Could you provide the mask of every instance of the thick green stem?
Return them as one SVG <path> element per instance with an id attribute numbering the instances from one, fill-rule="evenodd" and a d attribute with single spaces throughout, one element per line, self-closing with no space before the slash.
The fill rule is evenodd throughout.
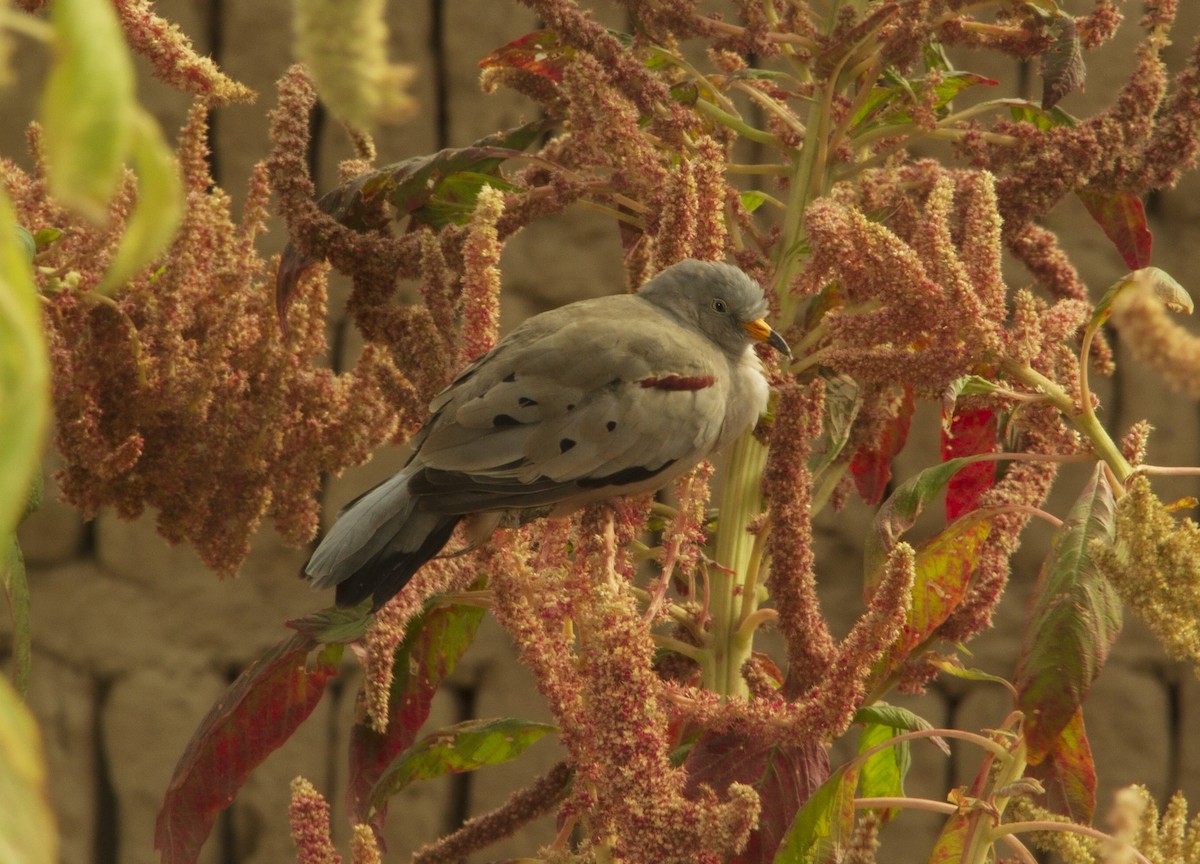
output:
<path id="1" fill-rule="evenodd" d="M 1005 362 L 1003 366 L 1005 373 L 1044 394 L 1052 404 L 1070 420 L 1088 440 L 1097 456 L 1108 465 L 1119 482 L 1125 483 L 1135 471 L 1091 410 L 1082 410 L 1062 387 L 1026 364 Z"/>
<path id="2" fill-rule="evenodd" d="M 749 531 L 750 523 L 762 510 L 761 480 L 766 458 L 766 449 L 749 433 L 745 433 L 730 449 L 726 470 L 723 475 L 715 553 L 717 567 L 711 568 L 709 610 L 712 617 L 710 649 L 702 665 L 705 687 L 725 696 L 747 696 L 747 688 L 739 670 L 751 654 L 752 634 L 739 633 L 741 618 L 747 610 L 743 602 L 743 592 L 752 589 L 750 568 L 755 538 Z M 750 598 L 748 611 L 753 614 L 758 598 Z"/>

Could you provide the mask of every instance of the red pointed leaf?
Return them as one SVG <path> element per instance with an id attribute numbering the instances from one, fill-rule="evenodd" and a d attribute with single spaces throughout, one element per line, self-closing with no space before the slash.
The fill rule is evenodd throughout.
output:
<path id="1" fill-rule="evenodd" d="M 548 80 L 556 84 L 561 82 L 565 66 L 575 54 L 575 49 L 561 44 L 557 32 L 549 28 L 530 33 L 494 50 L 479 62 L 480 68 L 505 68 L 516 69 Z"/>
<path id="2" fill-rule="evenodd" d="M 484 611 L 480 607 L 462 605 L 448 606 L 435 605 L 410 623 L 406 637 L 396 654 L 390 704 L 391 712 L 386 734 L 381 734 L 362 722 L 352 728 L 350 747 L 350 780 L 347 795 L 349 811 L 354 822 L 370 821 L 376 828 L 381 827 L 387 808 L 371 809 L 371 791 L 390 764 L 412 745 L 429 712 L 431 703 L 441 681 L 452 672 L 459 659 L 473 640 Z"/>
<path id="3" fill-rule="evenodd" d="M 996 447 L 997 419 L 992 409 L 984 408 L 964 410 L 957 405 L 947 419 L 944 413 L 941 434 L 941 456 L 944 461 L 952 458 L 994 452 Z M 979 462 L 965 467 L 954 475 L 947 484 L 946 509 L 947 520 L 951 521 L 976 508 L 980 497 L 993 485 L 995 476 L 995 463 Z"/>
<path id="4" fill-rule="evenodd" d="M 1031 603 L 1025 637 L 1017 665 L 1015 681 L 1019 696 L 1018 705 L 1027 718 L 1026 733 L 1030 763 L 1037 763 L 1051 752 L 1062 732 L 1078 710 L 1094 678 L 1098 675 L 1121 626 L 1121 604 L 1111 586 L 1095 567 L 1090 549 L 1093 542 L 1114 543 L 1114 500 L 1102 467 L 1098 465 L 1091 479 L 1059 529 L 1049 556 L 1043 564 Z"/>
<path id="5" fill-rule="evenodd" d="M 784 746 L 770 740 L 748 738 L 737 730 L 705 733 L 696 741 L 683 765 L 688 772 L 688 788 L 693 791 L 701 784 L 707 785 L 721 795 L 734 781 L 750 785 L 758 791 L 762 804 L 758 826 L 752 834 L 745 850 L 733 860 L 738 864 L 767 864 L 775 859 L 776 850 L 800 808 L 829 775 L 828 751 L 819 741 L 797 746 Z"/>
<path id="6" fill-rule="evenodd" d="M 905 384 L 900 398 L 896 403 L 894 413 L 875 440 L 860 446 L 851 458 L 850 467 L 859 494 L 865 503 L 874 506 L 882 500 L 891 476 L 891 462 L 903 448 L 906 442 L 915 405 L 912 388 Z"/>
<path id="7" fill-rule="evenodd" d="M 1052 812 L 1065 816 L 1080 824 L 1090 824 L 1096 805 L 1096 771 L 1080 707 L 1063 729 L 1050 750 L 1040 762 L 1027 768 L 1026 775 L 1040 781 L 1046 790 L 1046 797 L 1040 802 Z"/>
<path id="8" fill-rule="evenodd" d="M 1148 227 L 1143 202 L 1136 196 L 1128 192 L 1102 193 L 1085 189 L 1077 192 L 1079 198 L 1113 244 L 1130 270 L 1138 270 L 1150 264 L 1153 237 Z"/>
<path id="9" fill-rule="evenodd" d="M 162 864 L 191 864 L 196 861 L 221 809 L 228 807 L 250 772 L 285 741 L 313 710 L 323 694 L 327 680 L 335 674 L 343 645 L 320 645 L 304 634 L 296 634 L 275 647 L 240 675 L 237 680 L 203 720 L 176 767 L 156 823 L 155 848 L 162 852 Z"/>

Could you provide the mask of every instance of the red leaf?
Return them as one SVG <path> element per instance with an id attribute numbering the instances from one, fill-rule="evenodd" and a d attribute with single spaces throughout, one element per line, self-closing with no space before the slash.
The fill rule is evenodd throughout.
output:
<path id="1" fill-rule="evenodd" d="M 906 442 L 915 405 L 912 388 L 905 384 L 891 417 L 883 427 L 875 440 L 861 445 L 851 458 L 850 467 L 860 497 L 869 505 L 875 506 L 882 500 L 891 476 L 891 461 L 903 448 Z"/>
<path id="2" fill-rule="evenodd" d="M 1046 790 L 1046 796 L 1041 803 L 1052 812 L 1065 816 L 1077 823 L 1086 825 L 1090 823 L 1094 813 L 1096 800 L 1096 771 L 1080 708 L 1076 711 L 1042 761 L 1027 766 L 1026 775 L 1040 781 Z"/>
<path id="3" fill-rule="evenodd" d="M 390 704 L 391 712 L 386 733 L 381 734 L 363 723 L 356 723 L 352 730 L 349 755 L 350 775 L 347 796 L 349 813 L 354 822 L 370 822 L 377 830 L 381 828 L 386 812 L 386 806 L 373 811 L 370 804 L 371 790 L 393 760 L 412 745 L 429 712 L 431 703 L 441 681 L 449 674 L 472 641 L 484 611 L 480 607 L 457 605 L 453 606 L 435 606 L 410 622 L 405 640 L 396 653 Z"/>
<path id="4" fill-rule="evenodd" d="M 688 773 L 688 790 L 693 791 L 703 783 L 721 794 L 731 783 L 738 782 L 752 786 L 759 794 L 762 805 L 758 826 L 752 833 L 745 850 L 733 860 L 738 864 L 768 864 L 773 861 L 779 845 L 800 808 L 829 775 L 828 751 L 819 741 L 797 746 L 784 746 L 767 739 L 750 739 L 738 730 L 703 733 L 690 751 L 684 766 Z"/>
<path id="5" fill-rule="evenodd" d="M 985 408 L 964 410 L 957 406 L 947 421 L 944 409 L 941 433 L 941 456 L 943 461 L 960 456 L 968 456 L 996 451 L 997 419 L 992 409 Z M 979 462 L 965 467 L 955 474 L 948 483 L 945 503 L 947 520 L 951 521 L 976 508 L 979 499 L 994 483 L 995 463 Z"/>
<path id="6" fill-rule="evenodd" d="M 1148 227 L 1142 200 L 1129 192 L 1103 193 L 1086 189 L 1076 192 L 1079 198 L 1107 236 L 1114 244 L 1127 266 L 1132 270 L 1144 268 L 1150 264 L 1153 237 Z"/>
<path id="7" fill-rule="evenodd" d="M 548 80 L 556 84 L 561 82 L 565 66 L 575 54 L 575 50 L 560 43 L 558 35 L 554 30 L 544 29 L 530 33 L 494 50 L 479 62 L 480 68 L 508 68 L 520 70 Z"/>
<path id="8" fill-rule="evenodd" d="M 251 771 L 291 736 L 319 702 L 329 678 L 335 674 L 343 645 L 319 645 L 307 635 L 296 634 L 275 647 L 242 673 L 219 702 L 209 712 L 194 735 L 176 767 L 156 822 L 155 848 L 162 852 L 162 864 L 191 864 L 196 861 L 221 809 L 227 808 Z"/>

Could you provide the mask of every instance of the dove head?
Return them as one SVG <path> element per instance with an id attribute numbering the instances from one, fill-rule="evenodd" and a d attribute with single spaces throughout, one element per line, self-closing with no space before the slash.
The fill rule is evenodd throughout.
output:
<path id="1" fill-rule="evenodd" d="M 761 287 L 737 267 L 720 262 L 687 259 L 666 268 L 640 288 L 638 294 L 703 333 L 732 356 L 741 355 L 755 340 L 764 342 L 789 357 L 790 351 L 785 341 L 763 319 L 768 310 L 768 304 Z"/>

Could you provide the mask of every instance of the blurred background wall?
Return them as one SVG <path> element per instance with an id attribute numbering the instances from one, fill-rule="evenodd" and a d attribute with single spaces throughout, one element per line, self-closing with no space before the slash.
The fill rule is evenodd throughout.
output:
<path id="1" fill-rule="evenodd" d="M 158 859 L 151 845 L 155 814 L 176 761 L 206 711 L 244 667 L 287 634 L 281 623 L 326 604 L 295 577 L 306 555 L 263 530 L 239 579 L 219 582 L 186 547 L 170 548 L 155 532 L 152 514 L 129 524 L 106 512 L 88 524 L 58 500 L 48 479 L 46 503 L 20 530 L 33 597 L 35 657 L 29 701 L 43 728 L 65 864 L 144 864 Z M 481 94 L 476 62 L 493 48 L 538 27 L 531 12 L 498 0 L 393 0 L 389 7 L 394 59 L 416 64 L 420 116 L 377 137 L 380 165 L 466 143 L 530 117 L 537 108 L 511 93 Z M 1140 623 L 1127 617 L 1125 629 L 1086 706 L 1086 720 L 1099 767 L 1101 814 L 1116 786 L 1146 782 L 1161 803 L 1179 787 L 1200 807 L 1200 687 L 1192 670 L 1165 660 Z M 284 0 L 163 0 L 156 5 L 234 78 L 258 90 L 258 104 L 218 109 L 212 122 L 215 177 L 239 205 L 251 166 L 268 151 L 266 111 L 275 104 L 273 84 L 291 62 L 290 4 Z M 356 672 L 347 662 L 346 673 L 295 738 L 257 771 L 207 843 L 206 864 L 277 864 L 295 859 L 287 830 L 288 782 L 302 773 L 330 798 L 343 848 L 347 829 L 338 819 L 345 782 L 345 742 L 357 686 Z M 619 291 L 623 283 L 619 242 L 612 224 L 577 209 L 526 230 L 509 243 L 504 256 L 503 325 L 570 300 Z M 516 764 L 411 788 L 391 809 L 389 861 L 406 861 L 410 849 L 503 800 L 507 792 L 557 761 L 554 743 L 544 739 Z M 487 624 L 433 708 L 430 729 L 472 716 L 537 716 L 542 709 L 529 675 L 513 663 L 506 636 Z M 1197 406 L 1164 391 L 1154 376 L 1127 360 L 1113 380 L 1097 385 L 1111 429 L 1123 430 L 1140 417 L 1154 422 L 1149 462 L 1200 465 Z M 842 634 L 860 610 L 861 532 L 865 509 L 822 516 L 818 563 L 825 608 Z M 1037 523 L 1029 528 L 993 632 L 973 643 L 975 665 L 1005 676 L 1012 673 L 1024 608 L 1051 532 Z M 1194 247 L 1200 239 L 1200 180 L 1193 174 L 1179 188 L 1150 200 L 1156 264 L 1195 290 Z M 904 701 L 934 723 L 974 729 L 996 727 L 1008 712 L 1007 695 L 993 685 L 938 680 L 925 697 Z M 1072 198 L 1049 219 L 1097 295 L 1127 269 L 1096 226 Z M 1119 39 L 1088 59 L 1087 92 L 1068 95 L 1062 107 L 1083 116 L 1106 104 L 1132 65 L 1140 3 L 1131 3 Z M 34 115 L 44 55 L 40 47 L 23 45 L 17 59 L 18 85 L 0 94 L 0 152 L 11 157 L 24 153 L 24 126 Z M 910 792 L 938 799 L 973 776 L 979 757 L 966 751 L 948 759 L 930 747 L 916 752 Z M 884 833 L 886 861 L 922 861 L 938 823 L 906 815 Z M 349 148 L 341 128 L 317 118 L 313 162 L 320 191 L 329 189 Z M 329 482 L 326 511 L 330 518 L 342 502 L 398 467 L 399 454 L 384 451 L 370 464 Z M 140 96 L 169 132 L 182 126 L 188 101 L 150 79 L 143 62 Z M 918 413 L 912 442 L 895 467 L 901 479 L 936 459 L 936 415 Z M 1200 29 L 1200 3 L 1182 3 L 1170 56 L 1175 68 Z M 346 293 L 335 280 L 330 313 L 331 342 L 347 354 L 358 346 L 341 313 Z M 1037 75 L 973 56 L 959 64 L 1004 81 L 1024 80 L 1036 97 Z M 475 860 L 531 854 L 555 832 L 549 821 L 536 833 Z M 1191 480 L 1157 482 L 1164 501 L 1200 492 Z M 1050 509 L 1063 513 L 1079 486 L 1067 472 Z M 612 27 L 625 28 L 624 12 L 602 1 L 596 15 Z M 264 242 L 272 253 L 285 243 L 278 219 Z M 1092 4 L 1077 0 L 1061 4 L 1078 15 Z M 0 622 L 0 649 L 9 640 Z M 1013 286 L 1028 280 L 1012 272 Z"/>

